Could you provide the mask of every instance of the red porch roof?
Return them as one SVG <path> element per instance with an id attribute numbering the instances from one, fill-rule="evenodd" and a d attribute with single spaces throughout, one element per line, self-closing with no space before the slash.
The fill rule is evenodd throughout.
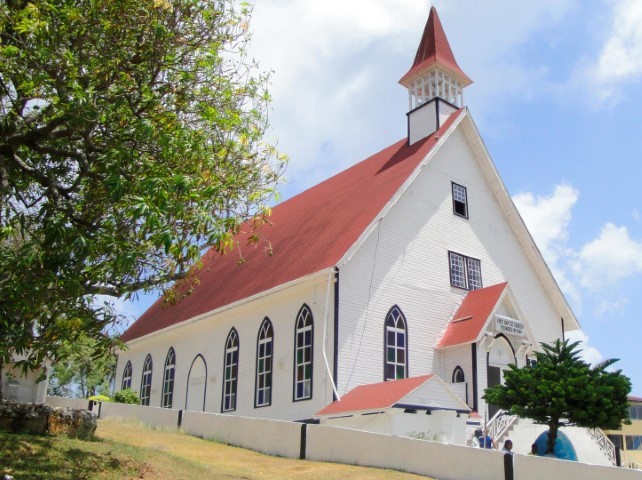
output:
<path id="1" fill-rule="evenodd" d="M 478 337 L 487 320 L 498 302 L 507 285 L 507 281 L 496 285 L 468 292 L 459 308 L 448 325 L 445 332 L 437 343 L 436 348 L 442 348 L 474 342 Z"/>
<path id="2" fill-rule="evenodd" d="M 463 110 L 459 110 L 451 115 L 439 130 L 427 138 L 409 146 L 404 139 L 346 170 L 278 205 L 273 209 L 269 226 L 264 226 L 262 241 L 248 247 L 246 231 L 236 237 L 239 247 L 223 257 L 211 250 L 203 256 L 203 266 L 196 274 L 199 282 L 192 294 L 174 306 L 166 306 L 160 298 L 123 334 L 122 341 L 129 341 L 182 322 L 224 306 L 336 265 L 431 150 Z"/>
<path id="3" fill-rule="evenodd" d="M 336 401 L 327 406 L 315 414 L 315 416 L 332 415 L 350 412 L 375 410 L 389 408 L 393 406 L 410 393 L 432 377 L 433 375 L 428 375 L 404 379 L 387 381 L 374 384 L 364 385 L 355 388 L 342 397 L 340 401 Z"/>

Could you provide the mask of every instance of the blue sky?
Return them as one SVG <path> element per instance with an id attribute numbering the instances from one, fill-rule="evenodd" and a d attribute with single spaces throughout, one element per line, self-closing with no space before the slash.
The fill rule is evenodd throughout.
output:
<path id="1" fill-rule="evenodd" d="M 642 395 L 642 370 L 637 356 L 642 334 L 642 173 L 642 0 L 485 0 L 433 0 L 458 63 L 475 82 L 465 90 L 465 100 L 505 184 L 581 324 L 586 359 L 621 358 L 617 366 L 634 381 L 633 394 Z M 254 34 L 250 53 L 264 70 L 272 70 L 271 136 L 279 140 L 279 148 L 290 156 L 286 183 L 280 188 L 283 200 L 358 162 L 405 136 L 408 92 L 396 82 L 411 65 L 431 5 L 427 0 L 263 0 L 256 2 L 250 27 Z M 124 312 L 139 316 L 151 300 L 142 297 L 138 302 L 120 305 Z"/>

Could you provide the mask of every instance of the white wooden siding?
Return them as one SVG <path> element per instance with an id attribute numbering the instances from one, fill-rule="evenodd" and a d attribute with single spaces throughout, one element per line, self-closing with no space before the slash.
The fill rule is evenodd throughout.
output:
<path id="1" fill-rule="evenodd" d="M 401 308 L 407 320 L 410 377 L 440 371 L 432 349 L 446 324 L 467 292 L 450 286 L 448 250 L 481 260 L 483 286 L 509 281 L 519 307 L 531 326 L 537 342 L 553 340 L 561 334 L 559 314 L 527 257 L 502 210 L 462 131 L 458 127 L 443 143 L 432 159 L 346 264 L 340 266 L 339 391 L 344 393 L 359 385 L 377 382 L 383 380 L 383 329 L 386 313 L 395 304 Z M 453 214 L 451 181 L 467 187 L 469 220 Z M 485 363 L 477 363 L 485 378 Z M 460 362 L 467 362 L 471 354 L 466 352 Z"/>
<path id="2" fill-rule="evenodd" d="M 156 334 L 130 343 L 129 350 L 119 353 L 116 387 L 119 391 L 122 372 L 127 362 L 131 359 L 133 370 L 132 387 L 139 391 L 143 362 L 148 352 L 153 357 L 153 374 L 150 406 L 160 406 L 165 357 L 171 345 L 176 351 L 176 371 L 173 408 L 185 409 L 186 384 L 190 366 L 196 355 L 201 354 L 206 361 L 207 373 L 206 412 L 221 412 L 221 405 L 225 342 L 231 328 L 236 328 L 239 335 L 239 375 L 237 395 L 237 407 L 233 414 L 254 417 L 293 420 L 308 418 L 332 401 L 332 389 L 323 360 L 323 332 L 328 278 L 326 277 L 288 289 L 210 317 Z M 311 400 L 293 402 L 294 345 L 295 325 L 297 315 L 304 302 L 312 311 L 314 324 L 313 377 L 313 395 Z M 272 321 L 274 331 L 272 405 L 258 408 L 254 407 L 256 361 L 256 344 L 261 323 L 266 316 Z M 334 305 L 334 285 L 330 283 L 330 290 L 327 334 L 328 356 L 332 363 Z"/>

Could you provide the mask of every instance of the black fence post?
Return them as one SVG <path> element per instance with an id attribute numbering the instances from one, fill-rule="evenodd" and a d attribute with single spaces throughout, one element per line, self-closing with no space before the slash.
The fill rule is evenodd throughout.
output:
<path id="1" fill-rule="evenodd" d="M 513 465 L 513 454 L 509 453 L 505 453 L 504 456 L 504 464 L 505 480 L 514 480 Z"/>

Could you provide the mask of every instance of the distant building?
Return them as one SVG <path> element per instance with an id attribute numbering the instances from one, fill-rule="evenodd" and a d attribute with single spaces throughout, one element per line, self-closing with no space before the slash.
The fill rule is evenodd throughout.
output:
<path id="1" fill-rule="evenodd" d="M 2 398 L 23 403 L 45 403 L 48 384 L 48 365 L 42 367 L 34 370 L 23 371 L 22 368 L 14 363 L 8 364 L 4 364 L 0 370 L 0 384 L 2 392 Z M 14 362 L 25 359 L 19 355 L 13 355 Z"/>
<path id="2" fill-rule="evenodd" d="M 630 396 L 628 398 L 630 406 L 629 409 L 631 425 L 623 425 L 620 430 L 606 430 L 605 432 L 613 443 L 633 459 L 642 464 L 642 397 Z"/>
<path id="3" fill-rule="evenodd" d="M 407 120 L 407 137 L 275 207 L 261 243 L 248 247 L 246 231 L 237 236 L 242 262 L 237 251 L 222 257 L 211 251 L 204 256 L 197 289 L 176 306 L 164 307 L 160 299 L 122 335 L 128 349 L 118 354 L 117 389 L 131 387 L 140 392 L 143 405 L 312 422 L 323 417 L 335 400 L 352 397 L 355 389 L 391 381 L 433 376 L 445 403 L 440 403 L 434 395 L 414 395 L 409 391 L 386 406 L 389 414 L 445 411 L 465 415 L 471 410 L 488 420 L 496 410 L 482 399 L 484 388 L 500 383 L 507 364 L 527 365 L 539 343 L 565 337 L 565 331 L 579 329 L 578 323 L 507 192 L 464 101 L 464 90 L 471 82 L 455 60 L 436 11 L 432 8 L 411 69 L 399 81 L 410 93 Z"/>

